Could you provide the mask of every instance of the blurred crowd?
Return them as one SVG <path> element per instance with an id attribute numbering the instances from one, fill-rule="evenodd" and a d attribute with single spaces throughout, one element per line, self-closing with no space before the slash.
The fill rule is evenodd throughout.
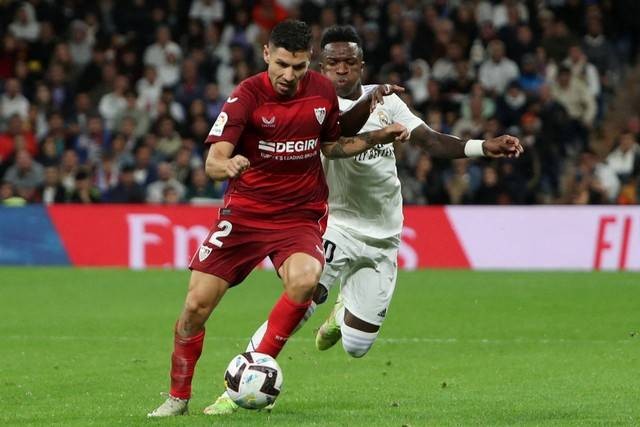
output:
<path id="1" fill-rule="evenodd" d="M 557 203 L 584 204 L 637 203 L 640 183 L 640 117 L 630 113 L 610 153 L 594 150 L 594 141 L 619 86 L 636 61 L 640 30 L 640 2 L 629 0 L 420 0 L 390 1 L 368 0 L 255 0 L 116 0 L 0 1 L 0 201 L 6 204 L 41 203 L 191 203 L 221 198 L 226 184 L 209 181 L 203 170 L 204 141 L 225 100 L 239 81 L 265 68 L 261 52 L 272 26 L 289 16 L 311 23 L 314 36 L 314 69 L 318 67 L 319 40 L 324 27 L 346 23 L 354 25 L 364 41 L 365 83 L 395 83 L 406 87 L 404 101 L 434 129 L 466 138 L 486 139 L 506 132 L 520 137 L 526 148 L 525 156 L 512 160 L 462 159 L 449 162 L 437 159 L 406 143 L 397 154 L 405 204 L 512 204 Z"/>

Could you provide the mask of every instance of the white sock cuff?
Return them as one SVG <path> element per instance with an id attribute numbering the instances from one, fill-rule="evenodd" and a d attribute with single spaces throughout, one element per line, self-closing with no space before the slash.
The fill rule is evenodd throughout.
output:
<path id="1" fill-rule="evenodd" d="M 365 355 L 374 343 L 380 331 L 374 332 L 364 332 L 342 323 L 341 328 L 343 347 L 347 353 L 354 357 L 360 358 Z"/>

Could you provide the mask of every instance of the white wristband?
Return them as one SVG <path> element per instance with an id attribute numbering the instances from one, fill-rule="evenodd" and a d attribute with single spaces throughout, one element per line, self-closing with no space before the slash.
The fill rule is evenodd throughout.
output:
<path id="1" fill-rule="evenodd" d="M 484 157 L 483 144 L 484 140 L 476 140 L 472 139 L 467 141 L 464 147 L 464 153 L 466 157 Z"/>

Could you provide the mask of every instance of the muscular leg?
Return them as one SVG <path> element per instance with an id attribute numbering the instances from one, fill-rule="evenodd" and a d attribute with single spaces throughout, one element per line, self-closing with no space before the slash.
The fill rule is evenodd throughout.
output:
<path id="1" fill-rule="evenodd" d="M 290 336 L 303 318 L 311 304 L 311 299 L 322 272 L 322 265 L 316 258 L 304 253 L 294 253 L 285 260 L 278 271 L 284 283 L 284 293 L 276 303 L 269 317 L 264 335 L 257 346 L 256 351 L 268 354 L 274 357 L 277 356 Z"/>
<path id="2" fill-rule="evenodd" d="M 171 378 L 171 387 L 170 396 L 181 399 L 189 399 L 191 395 L 191 384 L 195 367 L 202 350 L 204 338 L 204 325 L 209 316 L 229 287 L 229 283 L 218 277 L 197 271 L 192 271 L 184 307 L 177 322 L 174 339 L 174 350 L 172 355 Z"/>

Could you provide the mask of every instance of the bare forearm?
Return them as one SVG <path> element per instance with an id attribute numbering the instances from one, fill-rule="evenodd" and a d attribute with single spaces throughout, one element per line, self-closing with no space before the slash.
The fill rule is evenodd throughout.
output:
<path id="1" fill-rule="evenodd" d="M 226 169 L 226 163 L 230 159 L 222 159 L 208 158 L 206 161 L 205 168 L 206 174 L 212 179 L 218 181 L 222 181 L 230 178 Z"/>
<path id="2" fill-rule="evenodd" d="M 434 157 L 451 159 L 456 158 L 461 158 L 466 157 L 464 149 L 466 141 L 455 136 L 441 133 L 422 125 L 413 130 L 410 139 L 411 142 L 419 145 Z"/>
<path id="3" fill-rule="evenodd" d="M 387 142 L 381 140 L 381 136 L 378 131 L 373 131 L 350 137 L 340 137 L 336 142 L 327 143 L 322 146 L 322 151 L 325 156 L 329 158 L 345 158 L 357 155 L 371 148 L 380 143 Z"/>

